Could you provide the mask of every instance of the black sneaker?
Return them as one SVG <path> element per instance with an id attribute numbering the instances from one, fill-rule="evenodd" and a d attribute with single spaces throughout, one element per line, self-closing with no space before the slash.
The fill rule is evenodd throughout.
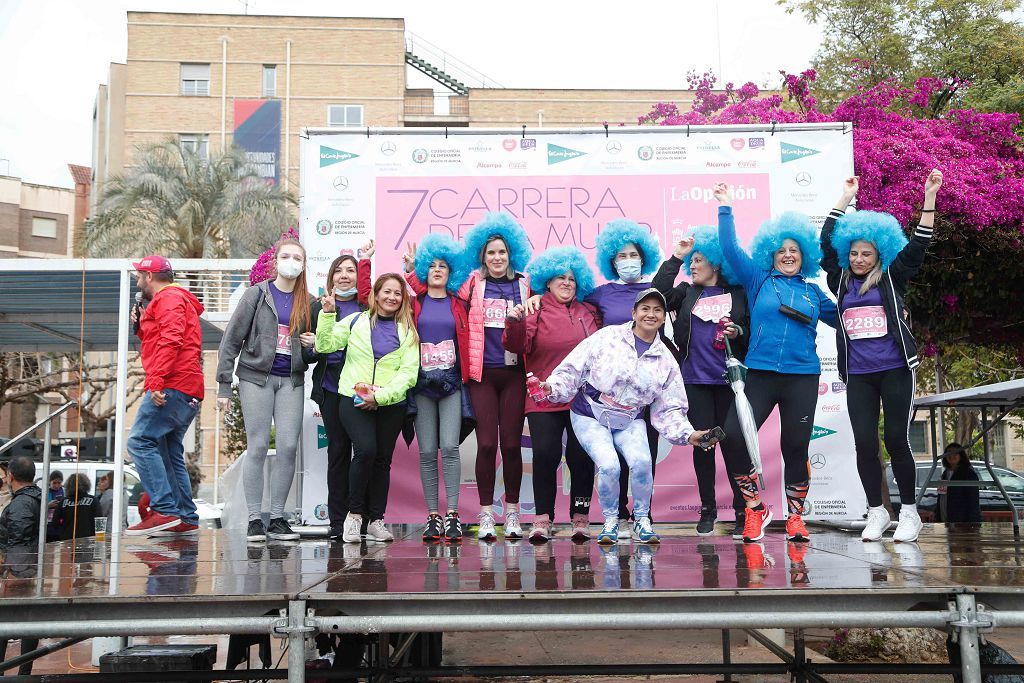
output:
<path id="1" fill-rule="evenodd" d="M 457 512 L 449 512 L 444 519 L 444 532 L 445 540 L 450 543 L 459 543 L 462 541 L 463 533 L 460 520 Z"/>
<path id="2" fill-rule="evenodd" d="M 717 514 L 715 510 L 707 508 L 701 508 L 700 517 L 696 529 L 697 536 L 707 536 L 712 534 L 714 530 L 714 525 L 717 518 Z"/>
<path id="3" fill-rule="evenodd" d="M 732 538 L 738 540 L 743 539 L 743 534 L 745 522 L 745 511 L 737 511 L 735 525 L 731 533 Z"/>
<path id="4" fill-rule="evenodd" d="M 424 542 L 436 542 L 440 540 L 443 532 L 442 527 L 442 521 L 440 516 L 436 514 L 431 514 L 428 518 L 422 537 Z"/>
<path id="5" fill-rule="evenodd" d="M 335 526 L 332 525 L 329 530 L 327 536 L 328 540 L 339 540 L 342 538 L 343 530 L 343 525 L 339 525 Z"/>
<path id="6" fill-rule="evenodd" d="M 277 518 L 271 520 L 266 534 L 268 538 L 276 540 L 299 540 L 299 534 L 294 531 L 283 518 Z"/>
<path id="7" fill-rule="evenodd" d="M 262 520 L 257 519 L 249 521 L 247 529 L 246 540 L 249 542 L 261 542 L 266 540 L 267 536 L 266 529 Z"/>

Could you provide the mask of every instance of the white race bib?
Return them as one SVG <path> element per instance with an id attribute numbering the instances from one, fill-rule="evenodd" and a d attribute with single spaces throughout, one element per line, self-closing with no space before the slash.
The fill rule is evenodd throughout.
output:
<path id="1" fill-rule="evenodd" d="M 442 370 L 446 370 L 454 367 L 456 360 L 456 350 L 454 340 L 445 340 L 436 344 L 425 342 L 420 342 L 421 363 L 421 367 L 423 371 Z"/>
<path id="2" fill-rule="evenodd" d="M 724 294 L 701 298 L 696 303 L 692 311 L 693 315 L 704 321 L 716 323 L 724 316 L 730 316 L 732 305 L 732 298 L 731 293 L 724 293 Z"/>
<path id="3" fill-rule="evenodd" d="M 501 328 L 505 328 L 505 320 L 509 306 L 510 301 L 503 299 L 496 299 L 484 298 L 482 302 L 483 306 L 483 321 L 484 327 Z"/>
<path id="4" fill-rule="evenodd" d="M 887 318 L 883 306 L 862 306 L 846 309 L 843 313 L 843 323 L 848 337 L 852 340 L 884 337 L 887 333 Z"/>
<path id="5" fill-rule="evenodd" d="M 288 325 L 279 324 L 278 329 L 276 353 L 290 356 L 292 352 L 291 349 L 291 337 L 289 327 Z"/>

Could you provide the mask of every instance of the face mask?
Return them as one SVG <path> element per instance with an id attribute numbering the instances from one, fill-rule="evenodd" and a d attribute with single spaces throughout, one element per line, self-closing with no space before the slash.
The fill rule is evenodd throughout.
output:
<path id="1" fill-rule="evenodd" d="M 277 265 L 277 270 L 278 274 L 287 279 L 295 279 L 303 272 L 303 266 L 301 263 L 294 260 L 288 259 L 289 260 L 279 261 Z"/>
<path id="2" fill-rule="evenodd" d="M 346 299 L 353 297 L 357 294 L 357 288 L 354 287 L 347 290 L 343 290 L 335 289 L 334 292 L 335 297 L 339 298 Z"/>
<path id="3" fill-rule="evenodd" d="M 614 264 L 619 277 L 625 282 L 630 283 L 637 281 L 640 277 L 642 268 L 642 259 L 625 259 Z"/>

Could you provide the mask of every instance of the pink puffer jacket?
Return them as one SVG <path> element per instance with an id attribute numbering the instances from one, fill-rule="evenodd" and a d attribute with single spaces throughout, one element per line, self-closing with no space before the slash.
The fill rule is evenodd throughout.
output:
<path id="1" fill-rule="evenodd" d="M 468 322 L 469 326 L 469 379 L 480 382 L 482 378 L 485 338 L 485 330 L 483 322 L 483 302 L 485 286 L 476 286 L 483 283 L 479 269 L 474 269 L 459 291 L 457 296 L 469 302 Z M 530 296 L 529 279 L 525 274 L 516 273 L 516 278 L 520 288 L 521 301 L 525 302 Z M 419 280 L 414 271 L 405 274 L 408 284 L 417 295 L 426 291 L 426 286 Z"/>

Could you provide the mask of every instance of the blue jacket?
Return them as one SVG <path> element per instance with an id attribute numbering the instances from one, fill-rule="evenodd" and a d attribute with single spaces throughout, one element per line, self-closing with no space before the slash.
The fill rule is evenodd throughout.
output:
<path id="1" fill-rule="evenodd" d="M 806 281 L 802 275 L 786 276 L 776 270 L 766 270 L 758 266 L 739 245 L 731 207 L 721 206 L 719 210 L 719 239 L 724 256 L 746 291 L 750 309 L 750 345 L 744 361 L 749 368 L 780 373 L 818 375 L 822 371 L 816 349 L 816 330 L 819 320 L 831 326 L 836 327 L 836 304 L 816 285 Z M 801 323 L 782 314 L 779 310 L 781 303 L 796 309 L 812 318 L 810 324 Z"/>

